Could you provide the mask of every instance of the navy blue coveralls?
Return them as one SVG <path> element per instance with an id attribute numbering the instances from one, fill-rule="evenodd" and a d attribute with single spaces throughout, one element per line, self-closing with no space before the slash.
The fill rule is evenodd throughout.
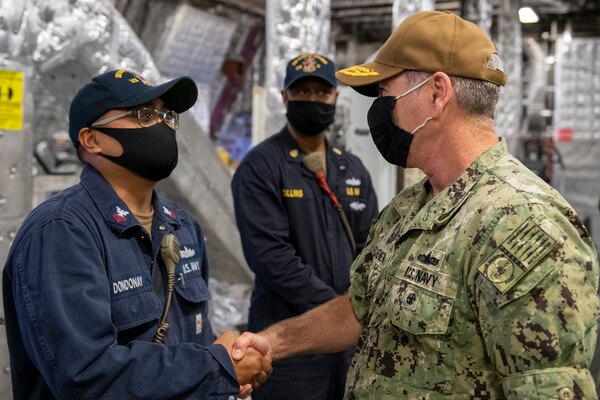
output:
<path id="1" fill-rule="evenodd" d="M 349 284 L 349 268 L 353 260 L 349 241 L 331 200 L 319 186 L 313 174 L 302 162 L 304 155 L 286 127 L 254 148 L 247 154 L 234 175 L 232 186 L 236 218 L 246 260 L 256 276 L 249 314 L 249 331 L 259 331 L 278 321 L 301 314 L 347 291 Z M 342 398 L 349 354 L 300 356 L 273 363 L 273 373 L 261 387 L 252 394 L 254 399 L 271 399 L 333 400 Z M 371 223 L 378 210 L 376 198 L 368 172 L 357 157 L 327 144 L 326 159 L 327 182 L 341 203 L 348 218 L 359 250 L 364 246 Z"/>
<path id="2" fill-rule="evenodd" d="M 224 346 L 213 345 L 214 335 L 206 314 L 210 295 L 206 284 L 208 269 L 202 229 L 188 213 L 155 194 L 153 200 L 154 213 L 152 239 L 109 185 L 92 166 L 86 165 L 81 176 L 81 182 L 42 203 L 25 220 L 11 248 L 3 274 L 3 295 L 14 399 L 235 399 L 239 389 L 233 366 Z M 168 321 L 170 327 L 164 345 L 152 343 L 166 299 L 166 287 L 156 294 L 152 282 L 164 267 L 156 268 L 156 262 L 163 263 L 158 253 L 163 236 L 173 232 L 179 240 L 181 258 L 176 267 L 176 281 Z"/>

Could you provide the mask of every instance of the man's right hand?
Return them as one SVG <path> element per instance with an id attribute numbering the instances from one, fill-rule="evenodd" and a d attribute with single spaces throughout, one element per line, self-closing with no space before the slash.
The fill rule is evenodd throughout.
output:
<path id="1" fill-rule="evenodd" d="M 270 352 L 263 354 L 253 348 L 246 350 L 245 355 L 234 357 L 232 355 L 233 345 L 237 337 L 233 332 L 224 332 L 214 343 L 224 345 L 232 360 L 238 381 L 241 386 L 241 390 L 240 395 L 247 393 L 249 394 L 248 385 L 255 389 L 262 385 L 272 370 L 271 362 L 272 361 Z"/>

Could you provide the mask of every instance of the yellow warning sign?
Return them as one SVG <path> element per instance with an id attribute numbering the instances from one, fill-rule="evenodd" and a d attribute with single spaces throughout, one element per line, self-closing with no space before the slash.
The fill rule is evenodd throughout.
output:
<path id="1" fill-rule="evenodd" d="M 0 130 L 22 130 L 23 124 L 23 96 L 24 74 L 20 71 L 0 70 Z"/>

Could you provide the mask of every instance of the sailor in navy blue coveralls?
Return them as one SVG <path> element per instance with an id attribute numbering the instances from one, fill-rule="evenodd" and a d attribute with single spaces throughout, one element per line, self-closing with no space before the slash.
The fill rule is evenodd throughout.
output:
<path id="1" fill-rule="evenodd" d="M 233 400 L 264 381 L 270 369 L 270 362 L 257 354 L 233 363 L 229 353 L 235 336 L 226 332 L 216 340 L 208 320 L 208 266 L 202 228 L 187 212 L 156 194 L 154 184 L 170 175 L 177 162 L 178 155 L 175 131 L 178 126 L 178 115 L 193 105 L 197 96 L 196 84 L 190 78 L 184 77 L 153 87 L 136 73 L 117 69 L 98 76 L 80 90 L 71 103 L 69 122 L 70 137 L 84 163 L 80 183 L 45 201 L 26 218 L 13 243 L 3 273 L 3 296 L 14 399 L 196 399 Z M 159 336 L 158 328 L 164 317 L 169 328 Z M 166 259 L 174 269 L 174 275 L 165 267 Z M 170 245 L 161 250 L 164 237 Z"/>
<path id="2" fill-rule="evenodd" d="M 303 163 L 304 153 L 286 125 L 280 132 L 253 148 L 246 156 L 235 173 L 232 184 L 236 217 L 246 260 L 256 276 L 249 314 L 249 331 L 257 332 L 278 321 L 301 314 L 347 291 L 349 284 L 349 268 L 353 260 L 350 243 L 331 200 L 319 186 L 313 173 Z M 267 399 L 333 400 L 342 398 L 350 354 L 346 352 L 337 354 L 301 356 L 273 363 L 273 372 L 264 384 L 252 396 L 258 400 Z M 377 201 L 368 172 L 357 157 L 325 141 L 326 178 L 329 186 L 339 200 L 349 221 L 359 252 L 365 243 L 371 223 L 377 212 Z M 334 70 L 333 65 L 322 65 L 319 72 L 330 66 Z M 315 84 L 322 85 L 315 77 Z"/>
<path id="3" fill-rule="evenodd" d="M 11 345 L 12 372 L 17 383 L 13 388 L 15 398 L 40 399 L 54 398 L 121 399 L 129 398 L 160 399 L 190 398 L 203 399 L 225 399 L 238 394 L 239 387 L 231 361 L 223 346 L 212 344 L 215 338 L 208 320 L 207 258 L 200 226 L 182 209 L 156 195 L 152 198 L 155 211 L 152 240 L 108 184 L 91 166 L 86 165 L 81 175 L 81 183 L 48 200 L 29 215 L 12 246 L 3 278 L 8 340 Z M 169 330 L 164 346 L 151 342 L 165 301 L 164 290 L 157 294 L 153 289 L 151 272 L 155 263 L 163 261 L 157 255 L 163 235 L 174 232 L 180 242 L 182 256 L 176 267 L 175 291 L 168 318 Z M 168 368 L 158 368 L 166 362 Z"/>

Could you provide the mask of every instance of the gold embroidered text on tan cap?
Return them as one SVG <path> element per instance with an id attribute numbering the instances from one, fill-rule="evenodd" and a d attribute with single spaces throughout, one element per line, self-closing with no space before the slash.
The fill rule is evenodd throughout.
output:
<path id="1" fill-rule="evenodd" d="M 411 15 L 402 22 L 379 50 L 374 61 L 340 70 L 336 74 L 337 79 L 344 84 L 350 86 L 363 95 L 374 97 L 378 96 L 378 87 L 377 83 L 399 74 L 406 70 L 433 72 L 440 71 L 452 76 L 484 80 L 502 86 L 506 83 L 507 75 L 502 71 L 488 67 L 490 57 L 497 52 L 488 35 L 477 25 L 449 12 L 423 11 Z"/>

